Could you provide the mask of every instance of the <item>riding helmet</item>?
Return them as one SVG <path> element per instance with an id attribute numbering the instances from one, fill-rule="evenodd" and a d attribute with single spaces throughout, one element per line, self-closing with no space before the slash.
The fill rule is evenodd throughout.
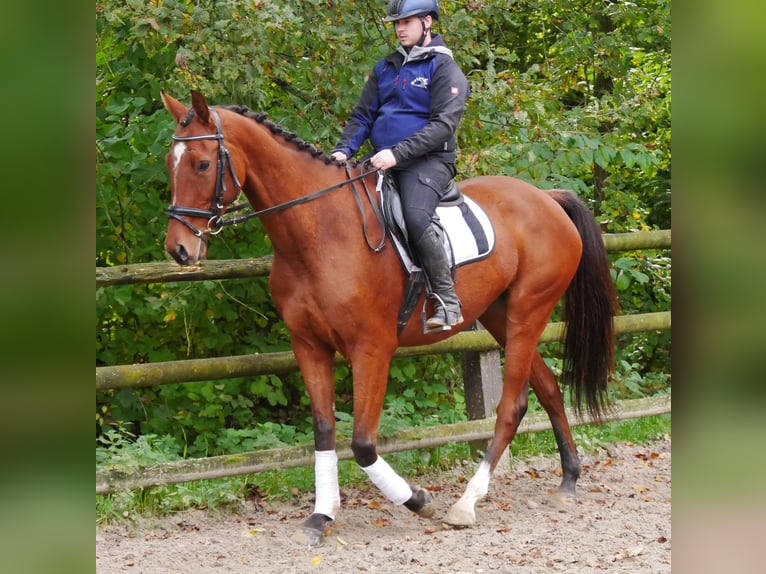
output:
<path id="1" fill-rule="evenodd" d="M 388 16 L 383 18 L 383 20 L 389 22 L 411 17 L 416 16 L 424 17 L 430 14 L 435 20 L 439 20 L 439 10 L 437 0 L 389 0 L 387 10 Z"/>

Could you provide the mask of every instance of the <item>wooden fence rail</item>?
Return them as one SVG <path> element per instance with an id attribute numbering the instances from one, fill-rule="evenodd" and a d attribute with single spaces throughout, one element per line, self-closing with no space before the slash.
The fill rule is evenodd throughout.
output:
<path id="1" fill-rule="evenodd" d="M 96 285 L 101 286 L 205 280 L 215 280 L 267 276 L 271 268 L 272 256 L 266 256 L 261 258 L 234 260 L 205 260 L 194 266 L 182 267 L 172 261 L 167 261 L 96 268 Z M 613 234 L 602 234 L 607 251 L 620 251 L 646 249 L 669 249 L 671 245 L 671 230 L 657 230 L 655 231 Z"/>
<path id="2" fill-rule="evenodd" d="M 149 387 L 157 385 L 285 373 L 297 370 L 297 364 L 291 351 L 247 355 L 101 367 L 96 367 L 96 390 L 143 387 Z M 400 357 L 457 352 L 482 352 L 496 350 L 500 347 L 487 331 L 465 331 L 436 344 L 396 349 L 395 357 Z M 616 316 L 614 322 L 617 333 L 628 333 L 671 329 L 671 311 L 654 313 Z M 548 323 L 540 339 L 541 343 L 552 342 L 560 339 L 563 327 L 562 323 Z M 336 364 L 344 363 L 345 359 L 337 354 Z"/>
<path id="3" fill-rule="evenodd" d="M 103 494 L 120 490 L 137 489 L 151 486 L 225 477 L 314 464 L 314 445 L 301 445 L 281 448 L 178 461 L 137 468 L 132 472 L 106 469 L 98 470 L 96 474 L 96 493 Z M 382 454 L 422 448 L 429 448 L 455 442 L 468 442 L 489 439 L 493 437 L 495 417 L 443 425 L 416 428 L 397 432 L 388 437 L 379 437 L 378 451 Z M 623 420 L 667 413 L 671 412 L 671 396 L 659 396 L 620 402 L 604 416 L 603 421 Z M 541 411 L 526 416 L 518 428 L 517 434 L 540 432 L 551 428 L 546 413 Z M 338 457 L 342 460 L 353 458 L 349 439 L 340 439 L 337 444 Z M 593 422 L 589 417 L 578 418 L 572 410 L 568 408 L 567 415 L 572 427 Z"/>

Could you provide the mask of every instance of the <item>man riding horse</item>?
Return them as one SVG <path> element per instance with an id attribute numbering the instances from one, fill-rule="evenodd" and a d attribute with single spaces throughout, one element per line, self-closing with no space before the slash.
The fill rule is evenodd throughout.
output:
<path id="1" fill-rule="evenodd" d="M 409 242 L 428 278 L 435 298 L 434 313 L 426 321 L 426 328 L 446 330 L 463 322 L 460 301 L 455 292 L 448 258 L 442 246 L 441 233 L 434 213 L 455 174 L 456 145 L 455 132 L 463 113 L 468 92 L 468 82 L 439 34 L 431 32 L 433 21 L 439 19 L 439 9 L 436 0 L 390 0 L 384 21 L 393 22 L 400 45 L 396 51 L 377 62 L 367 80 L 357 103 L 348 119 L 339 142 L 332 151 L 332 157 L 342 162 L 355 155 L 368 137 L 375 152 L 369 161 L 375 168 L 391 171 L 399 190 Z"/>

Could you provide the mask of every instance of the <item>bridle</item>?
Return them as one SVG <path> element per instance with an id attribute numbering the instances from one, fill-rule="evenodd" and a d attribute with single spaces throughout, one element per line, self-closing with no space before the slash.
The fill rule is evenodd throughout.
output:
<path id="1" fill-rule="evenodd" d="M 377 247 L 371 244 L 368 235 L 365 211 L 354 183 L 360 180 L 367 196 L 380 227 L 385 230 L 385 222 L 382 212 L 372 196 L 364 180 L 370 174 L 379 171 L 376 167 L 366 171 L 362 169 L 359 175 L 352 177 L 350 167 L 346 163 L 347 180 L 302 197 L 274 206 L 237 217 L 224 218 L 223 212 L 224 204 L 224 196 L 227 189 L 224 175 L 227 167 L 238 194 L 242 188 L 234 169 L 229 151 L 225 146 L 220 117 L 214 108 L 209 109 L 216 122 L 216 133 L 194 136 L 171 136 L 174 141 L 218 140 L 218 161 L 215 190 L 210 209 L 203 209 L 172 205 L 165 211 L 165 215 L 182 223 L 204 242 L 207 235 L 216 235 L 226 226 L 235 225 L 244 221 L 289 208 L 318 198 L 328 193 L 346 186 L 350 186 L 362 217 L 364 235 L 368 246 L 376 253 L 382 250 L 385 240 L 385 231 Z M 206 228 L 200 230 L 184 217 L 208 218 Z M 242 202 L 227 209 L 228 213 L 251 207 L 249 203 Z"/>
<path id="2" fill-rule="evenodd" d="M 241 189 L 241 185 L 234 170 L 230 154 L 224 143 L 220 117 L 215 109 L 210 110 L 216 122 L 216 133 L 194 136 L 171 136 L 174 141 L 185 141 L 218 140 L 218 160 L 216 180 L 214 195 L 210 210 L 173 205 L 170 205 L 164 214 L 170 218 L 178 220 L 204 241 L 207 235 L 217 235 L 226 224 L 223 218 L 224 196 L 227 189 L 224 174 L 227 167 L 238 194 Z M 207 227 L 201 231 L 184 217 L 207 218 Z M 239 206 L 234 206 L 239 210 Z"/>

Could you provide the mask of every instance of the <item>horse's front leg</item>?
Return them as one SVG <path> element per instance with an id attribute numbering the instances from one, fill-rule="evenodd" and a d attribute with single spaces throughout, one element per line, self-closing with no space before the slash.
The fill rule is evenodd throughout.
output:
<path id="1" fill-rule="evenodd" d="M 386 354 L 379 346 L 366 352 L 357 353 L 351 358 L 354 382 L 354 427 L 351 447 L 356 461 L 382 493 L 396 505 L 404 505 L 406 508 L 424 518 L 431 518 L 436 511 L 429 492 L 419 487 L 412 488 L 377 452 L 376 448 L 379 422 L 386 391 L 389 368 L 393 350 Z"/>
<path id="2" fill-rule="evenodd" d="M 340 507 L 340 497 L 336 448 L 335 417 L 335 396 L 333 366 L 334 350 L 319 347 L 315 344 L 305 343 L 297 337 L 293 337 L 293 348 L 311 403 L 315 451 L 315 505 L 312 515 L 303 523 L 300 533 L 302 540 L 313 547 L 323 543 L 326 524 L 334 519 Z"/>

